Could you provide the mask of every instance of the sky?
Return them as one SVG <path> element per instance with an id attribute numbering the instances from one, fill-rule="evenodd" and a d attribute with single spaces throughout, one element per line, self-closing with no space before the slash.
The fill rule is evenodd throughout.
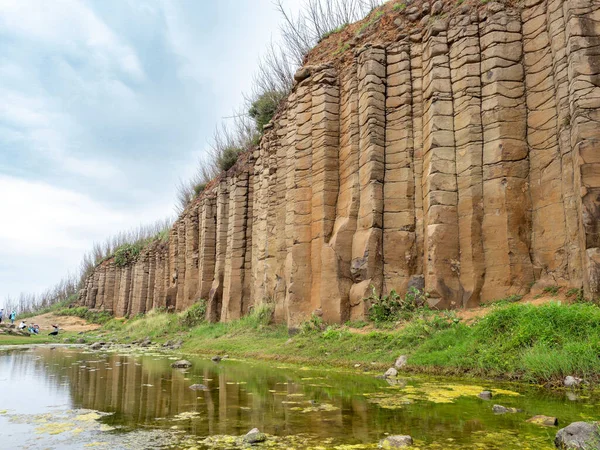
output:
<path id="1" fill-rule="evenodd" d="M 17 297 L 20 292 L 40 292 L 56 283 L 69 272 L 75 272 L 84 253 L 113 234 L 173 215 L 178 180 L 189 178 L 196 169 L 199 157 L 206 149 L 216 126 L 242 104 L 242 93 L 249 92 L 257 62 L 271 40 L 278 41 L 281 19 L 270 0 L 0 0 L 0 305 L 7 296 Z M 301 0 L 283 0 L 290 12 L 300 9 Z"/>

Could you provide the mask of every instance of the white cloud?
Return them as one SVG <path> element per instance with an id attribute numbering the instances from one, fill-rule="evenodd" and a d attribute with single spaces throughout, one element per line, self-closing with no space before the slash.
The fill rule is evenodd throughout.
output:
<path id="1" fill-rule="evenodd" d="M 98 66 L 110 67 L 113 62 L 121 70 L 137 80 L 142 80 L 145 76 L 138 57 L 132 48 L 119 40 L 107 25 L 97 17 L 91 9 L 87 8 L 82 1 L 72 0 L 55 0 L 51 1 L 41 0 L 0 0 L 0 26 L 5 31 L 29 40 L 35 40 L 39 44 L 56 48 L 61 48 L 68 52 L 86 53 L 87 57 L 93 59 Z"/>

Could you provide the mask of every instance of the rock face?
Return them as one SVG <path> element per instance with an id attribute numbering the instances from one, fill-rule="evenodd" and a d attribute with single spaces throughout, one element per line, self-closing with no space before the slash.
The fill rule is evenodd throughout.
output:
<path id="1" fill-rule="evenodd" d="M 132 264 L 119 268 L 111 258 L 98 266 L 80 294 L 80 303 L 92 308 L 108 310 L 119 316 L 142 313 L 156 307 L 183 310 L 199 299 L 207 300 L 207 317 L 213 321 L 235 320 L 266 299 L 276 303 L 275 320 L 296 327 L 318 309 L 327 323 L 363 319 L 370 305 L 363 301 L 373 284 L 377 292 L 404 291 L 418 280 L 429 294 L 428 303 L 438 308 L 456 308 L 527 292 L 533 284 L 583 288 L 587 297 L 600 294 L 600 126 L 600 63 L 594 51 L 600 38 L 600 5 L 590 0 L 527 0 L 520 8 L 493 2 L 476 10 L 455 6 L 453 2 L 435 3 L 431 13 L 412 6 L 401 16 L 412 21 L 427 13 L 428 20 L 398 29 L 395 39 L 364 45 L 343 61 L 306 67 L 297 73 L 295 87 L 254 151 L 244 155 L 234 168 L 213 183 L 187 208 L 171 229 L 168 242 L 150 244 Z"/>

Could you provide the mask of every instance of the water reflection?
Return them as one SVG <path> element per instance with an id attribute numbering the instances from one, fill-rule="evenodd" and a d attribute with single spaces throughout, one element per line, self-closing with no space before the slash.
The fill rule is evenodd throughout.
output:
<path id="1" fill-rule="evenodd" d="M 134 429 L 142 427 L 185 430 L 190 436 L 240 435 L 255 427 L 269 434 L 281 436 L 286 435 L 309 434 L 317 439 L 334 438 L 337 443 L 373 443 L 388 434 L 410 433 L 413 437 L 424 442 L 473 442 L 479 434 L 502 430 L 521 433 L 525 443 L 528 435 L 551 441 L 553 434 L 525 422 L 526 416 L 520 415 L 494 416 L 490 404 L 473 396 L 458 397 L 449 402 L 436 402 L 432 396 L 427 402 L 414 397 L 406 404 L 402 403 L 406 393 L 402 385 L 395 387 L 373 377 L 340 372 L 280 367 L 275 363 L 255 363 L 236 361 L 224 361 L 218 364 L 201 358 L 191 359 L 193 367 L 187 370 L 171 369 L 169 356 L 154 353 L 138 354 L 90 353 L 75 349 L 52 349 L 46 348 L 0 354 L 0 380 L 10 380 L 11 392 L 0 400 L 0 409 L 11 409 L 24 413 L 66 402 L 72 408 L 82 408 L 114 413 L 101 419 L 106 424 Z M 562 424 L 581 419 L 582 405 L 568 400 L 563 394 L 555 395 L 536 390 L 528 391 L 524 395 L 500 397 L 502 404 L 518 407 L 530 414 L 544 414 L 558 416 Z M 589 399 L 586 414 L 595 416 L 598 412 L 594 400 Z M 23 395 L 30 399 L 33 392 L 36 396 L 33 409 L 22 402 Z M 374 396 L 386 396 L 387 408 L 373 401 Z M 188 387 L 193 384 L 204 384 L 207 390 L 193 390 Z M 418 385 L 419 381 L 410 380 L 409 386 Z"/>

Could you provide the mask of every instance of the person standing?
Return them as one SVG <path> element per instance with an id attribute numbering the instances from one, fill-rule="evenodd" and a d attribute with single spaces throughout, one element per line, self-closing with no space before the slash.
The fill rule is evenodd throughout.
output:
<path id="1" fill-rule="evenodd" d="M 4 312 L 3 314 L 3 309 L 0 309 L 0 325 L 2 322 L 3 316 Z"/>
<path id="2" fill-rule="evenodd" d="M 15 310 L 12 310 L 12 311 L 9 318 L 11 320 L 11 324 L 14 324 L 14 322 L 16 318 L 16 314 Z"/>

